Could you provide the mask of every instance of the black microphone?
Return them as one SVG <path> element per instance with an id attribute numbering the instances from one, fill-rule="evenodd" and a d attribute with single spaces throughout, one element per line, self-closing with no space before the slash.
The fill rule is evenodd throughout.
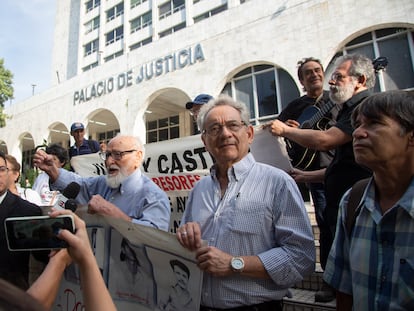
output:
<path id="1" fill-rule="evenodd" d="M 75 212 L 77 208 L 77 204 L 76 200 L 72 199 L 68 199 L 65 203 L 65 207 L 63 208 L 71 210 L 73 212 Z"/>
<path id="2" fill-rule="evenodd" d="M 57 209 L 65 209 L 67 201 L 70 199 L 74 200 L 79 193 L 80 191 L 80 186 L 79 184 L 75 182 L 71 182 L 63 191 L 59 196 L 54 206 Z M 69 203 L 68 207 L 71 206 L 73 207 L 73 203 Z M 67 208 L 70 209 L 72 208 Z"/>

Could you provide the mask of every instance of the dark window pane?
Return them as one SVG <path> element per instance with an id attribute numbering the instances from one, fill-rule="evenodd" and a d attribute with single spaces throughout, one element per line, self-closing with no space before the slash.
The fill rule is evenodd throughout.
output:
<path id="1" fill-rule="evenodd" d="M 156 129 L 157 127 L 157 121 L 150 121 L 148 122 L 147 123 L 147 129 L 149 130 Z"/>
<path id="2" fill-rule="evenodd" d="M 176 127 L 172 127 L 170 130 L 170 139 L 179 138 L 179 128 L 177 125 Z"/>
<path id="3" fill-rule="evenodd" d="M 259 117 L 268 115 L 277 114 L 277 104 L 275 84 L 275 76 L 273 70 L 265 73 L 259 74 L 256 77 L 257 92 L 259 109 Z"/>
<path id="4" fill-rule="evenodd" d="M 386 56 L 389 63 L 384 73 L 385 85 L 386 90 L 405 89 L 414 87 L 414 78 L 413 65 L 411 60 L 412 56 L 409 49 L 407 35 L 405 34 L 400 36 L 385 40 L 378 43 L 381 56 Z"/>
<path id="5" fill-rule="evenodd" d="M 164 119 L 159 119 L 159 128 L 166 127 L 168 127 L 169 123 L 169 122 L 168 118 L 162 118 Z"/>
<path id="6" fill-rule="evenodd" d="M 169 140 L 167 139 L 169 139 L 168 134 L 168 129 L 160 129 L 158 133 L 159 133 L 159 141 Z"/>
<path id="7" fill-rule="evenodd" d="M 235 81 L 236 95 L 237 100 L 244 103 L 248 106 L 251 116 L 252 118 L 254 115 L 254 100 L 253 91 L 252 80 L 251 75 L 250 77 L 242 79 Z"/>
<path id="8" fill-rule="evenodd" d="M 290 75 L 285 71 L 281 69 L 277 69 L 279 84 L 280 96 L 282 103 L 281 102 L 282 110 L 292 101 L 300 96 L 300 92 L 298 89 L 296 84 Z M 277 112 L 280 113 L 280 111 Z"/>

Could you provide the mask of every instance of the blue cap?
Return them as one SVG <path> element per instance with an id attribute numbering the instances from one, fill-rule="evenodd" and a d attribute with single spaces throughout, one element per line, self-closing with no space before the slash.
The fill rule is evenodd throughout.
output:
<path id="1" fill-rule="evenodd" d="M 84 129 L 84 125 L 83 124 L 79 122 L 76 122 L 72 124 L 71 127 L 71 132 L 78 130 L 82 130 Z"/>
<path id="2" fill-rule="evenodd" d="M 210 100 L 214 98 L 210 95 L 206 94 L 198 94 L 200 95 L 196 96 L 194 100 L 186 103 L 186 109 L 191 109 L 195 103 L 196 104 L 201 105 L 205 104 L 210 101 Z"/>

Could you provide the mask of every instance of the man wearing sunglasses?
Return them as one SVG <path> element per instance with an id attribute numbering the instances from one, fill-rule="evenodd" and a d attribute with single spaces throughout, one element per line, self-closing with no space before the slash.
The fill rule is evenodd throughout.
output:
<path id="1" fill-rule="evenodd" d="M 138 137 L 122 135 L 118 135 L 108 143 L 107 151 L 100 153 L 106 164 L 107 175 L 94 177 L 83 177 L 56 166 L 53 160 L 52 156 L 39 149 L 34 156 L 34 164 L 49 175 L 52 188 L 62 191 L 70 182 L 75 182 L 82 186 L 76 200 L 81 204 L 88 204 L 88 212 L 92 214 L 99 214 L 119 218 L 136 223 L 167 231 L 169 227 L 170 215 L 170 206 L 168 198 L 164 192 L 147 177 L 143 175 L 140 169 L 144 156 L 144 149 L 143 145 Z"/>

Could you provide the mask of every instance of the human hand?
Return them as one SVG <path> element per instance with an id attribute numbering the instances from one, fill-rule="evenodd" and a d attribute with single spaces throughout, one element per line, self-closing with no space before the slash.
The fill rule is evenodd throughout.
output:
<path id="1" fill-rule="evenodd" d="M 211 246 L 205 246 L 198 249 L 196 253 L 197 264 L 200 269 L 217 277 L 229 276 L 232 272 L 230 263 L 233 256 L 218 249 L 218 248 Z"/>
<path id="2" fill-rule="evenodd" d="M 35 167 L 37 167 L 46 172 L 48 172 L 51 168 L 55 167 L 55 163 L 53 159 L 53 156 L 48 154 L 43 150 L 42 149 L 38 149 L 34 155 L 33 158 L 33 163 Z"/>
<path id="3" fill-rule="evenodd" d="M 92 259 L 95 260 L 90 244 L 85 222 L 70 210 L 56 210 L 52 208 L 52 211 L 49 213 L 50 217 L 56 217 L 60 215 L 72 215 L 74 219 L 75 226 L 76 232 L 74 234 L 69 231 L 65 229 L 60 230 L 57 236 L 59 238 L 66 241 L 69 245 L 67 249 L 69 254 L 74 261 L 80 265 Z"/>
<path id="4" fill-rule="evenodd" d="M 195 222 L 189 222 L 179 227 L 177 231 L 176 236 L 181 245 L 186 248 L 192 251 L 193 251 L 201 247 L 202 243 L 201 236 L 201 231 L 199 223 Z"/>
<path id="5" fill-rule="evenodd" d="M 295 120 L 288 119 L 285 123 L 287 125 L 291 127 L 298 128 L 300 125 L 300 123 L 299 123 Z"/>
<path id="6" fill-rule="evenodd" d="M 288 125 L 287 125 L 279 120 L 275 120 L 267 123 L 262 126 L 263 129 L 268 129 L 270 133 L 274 136 L 283 136 L 284 133 Z"/>
<path id="7" fill-rule="evenodd" d="M 72 263 L 72 258 L 68 252 L 67 249 L 61 249 L 59 250 L 52 250 L 49 254 L 49 262 L 57 262 L 64 263 L 66 268 L 67 267 Z"/>
<path id="8" fill-rule="evenodd" d="M 306 182 L 306 172 L 295 168 L 294 168 L 290 171 L 289 172 L 290 176 L 297 182 Z"/>

